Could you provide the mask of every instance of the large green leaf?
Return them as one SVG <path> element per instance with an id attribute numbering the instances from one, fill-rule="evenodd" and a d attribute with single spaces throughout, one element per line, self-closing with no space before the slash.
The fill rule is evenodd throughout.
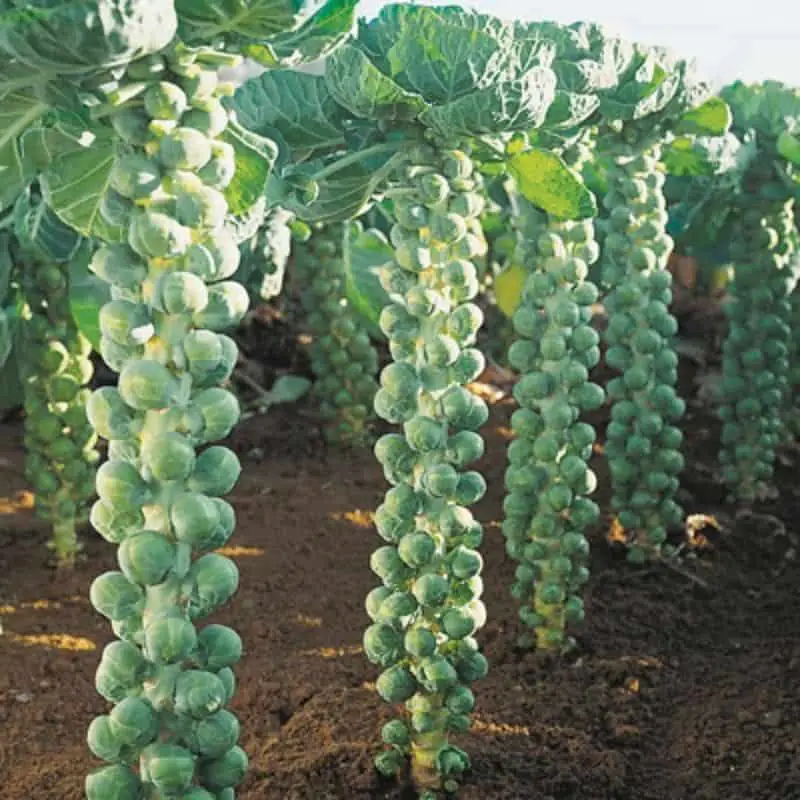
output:
<path id="1" fill-rule="evenodd" d="M 373 197 L 391 170 L 391 156 L 387 153 L 374 157 L 367 151 L 346 156 L 340 159 L 328 159 L 310 162 L 295 170 L 288 170 L 284 175 L 277 192 L 271 198 L 272 204 L 278 204 L 297 215 L 299 219 L 308 222 L 331 222 L 352 219 L 363 213 L 369 206 Z M 316 191 L 310 198 L 305 196 L 304 188 L 310 182 L 315 185 Z M 297 186 L 298 190 L 292 191 L 292 186 Z"/>
<path id="2" fill-rule="evenodd" d="M 501 83 L 494 87 L 475 91 L 445 105 L 428 107 L 420 116 L 422 122 L 443 136 L 475 136 L 510 131 L 522 131 L 539 127 L 545 119 L 547 111 L 555 96 L 556 82 L 554 73 L 546 67 L 532 68 L 523 78 Z"/>
<path id="3" fill-rule="evenodd" d="M 265 42 L 278 35 L 294 29 L 299 25 L 301 19 L 298 13 L 303 3 L 296 0 L 173 0 L 179 18 L 181 37 L 188 41 L 206 44 L 224 37 L 229 43 L 246 45 L 255 42 Z"/>
<path id="4" fill-rule="evenodd" d="M 79 329 L 91 343 L 94 350 L 99 351 L 101 334 L 99 320 L 100 308 L 111 300 L 109 285 L 89 271 L 89 265 L 93 249 L 86 243 L 70 262 L 69 304 L 73 318 Z"/>
<path id="5" fill-rule="evenodd" d="M 48 109 L 48 105 L 31 93 L 31 89 L 29 87 L 5 93 L 0 99 L 0 210 L 13 204 L 19 194 L 35 177 L 37 168 L 32 157 L 23 150 L 20 141 L 23 134 L 38 122 Z"/>
<path id="6" fill-rule="evenodd" d="M 244 82 L 237 90 L 231 102 L 240 123 L 250 130 L 269 137 L 276 130 L 289 147 L 300 150 L 321 148 L 326 149 L 342 145 L 345 139 L 342 131 L 343 111 L 331 95 L 323 77 L 299 72 L 267 72 Z"/>
<path id="7" fill-rule="evenodd" d="M 116 157 L 114 141 L 109 137 L 96 137 L 89 146 L 60 155 L 53 159 L 40 176 L 40 184 L 45 201 L 64 222 L 85 236 L 93 236 L 106 239 L 106 225 L 100 213 L 101 203 L 110 186 L 110 178 Z"/>
<path id="8" fill-rule="evenodd" d="M 359 225 L 350 225 L 345 233 L 343 258 L 346 275 L 346 297 L 352 308 L 362 319 L 370 335 L 376 338 L 385 338 L 378 324 L 381 311 L 391 301 L 380 283 L 379 270 L 393 259 L 393 248 L 383 233 L 374 229 L 362 230 Z"/>
<path id="9" fill-rule="evenodd" d="M 677 128 L 678 133 L 712 136 L 722 136 L 728 132 L 732 123 L 732 117 L 731 110 L 727 103 L 719 97 L 712 97 L 700 106 L 689 110 L 680 119 Z"/>
<path id="10" fill-rule="evenodd" d="M 245 215 L 264 195 L 269 177 L 278 155 L 278 147 L 273 141 L 249 130 L 232 120 L 222 135 L 222 139 L 234 147 L 236 162 L 236 171 L 233 179 L 224 191 L 230 213 L 235 216 Z"/>
<path id="11" fill-rule="evenodd" d="M 546 117 L 542 125 L 545 128 L 571 129 L 586 121 L 597 109 L 599 105 L 599 98 L 595 95 L 576 93 L 556 90 L 554 99 L 548 109 Z"/>
<path id="12" fill-rule="evenodd" d="M 67 2 L 52 0 L 28 0 L 24 3 L 6 2 L 0 6 L 0 51 L 18 60 L 37 73 L 42 71 L 65 74 L 90 72 L 123 64 L 148 54 L 158 52 L 168 45 L 177 32 L 177 20 L 173 0 L 71 0 Z M 198 3 L 191 0 L 190 5 L 206 5 L 202 0 Z"/>
<path id="13" fill-rule="evenodd" d="M 344 45 L 331 57 L 326 66 L 325 79 L 332 95 L 339 104 L 358 117 L 369 119 L 408 120 L 415 118 L 426 106 L 425 100 L 418 94 L 405 90 L 375 66 L 360 49 L 351 45 Z"/>
<path id="14" fill-rule="evenodd" d="M 513 51 L 514 33 L 512 25 L 492 16 L 453 6 L 432 8 L 408 4 L 391 4 L 383 7 L 377 18 L 360 26 L 359 42 L 377 68 L 408 91 L 422 96 L 428 103 L 437 104 L 449 103 L 463 96 L 520 75 L 514 73 L 515 64 Z"/>
<path id="15" fill-rule="evenodd" d="M 796 166 L 800 167 L 800 137 L 794 135 L 787 130 L 782 132 L 779 136 L 776 143 L 776 149 L 779 155 L 787 160 Z M 800 118 L 798 121 L 798 130 L 800 130 Z"/>
<path id="16" fill-rule="evenodd" d="M 355 11 L 359 0 L 329 0 L 301 25 L 298 29 L 278 36 L 267 44 L 261 43 L 244 46 L 242 50 L 244 55 L 269 68 L 291 67 L 321 59 L 331 54 L 349 35 L 355 24 Z"/>
<path id="17" fill-rule="evenodd" d="M 563 219 L 582 219 L 596 216 L 597 206 L 594 196 L 578 175 L 571 170 L 559 156 L 552 152 L 540 149 L 530 149 L 513 156 L 508 163 L 509 172 L 514 177 L 518 190 L 527 201 L 554 216 Z"/>
<path id="18" fill-rule="evenodd" d="M 31 201 L 30 193 L 26 193 L 20 197 L 15 210 L 15 233 L 25 248 L 33 248 L 42 260 L 63 263 L 70 261 L 76 253 L 82 242 L 82 237 L 72 228 L 64 223 L 46 203 Z"/>

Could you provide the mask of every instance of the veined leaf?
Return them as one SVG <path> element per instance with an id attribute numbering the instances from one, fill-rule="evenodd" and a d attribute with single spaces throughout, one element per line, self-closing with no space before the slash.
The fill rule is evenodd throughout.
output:
<path id="1" fill-rule="evenodd" d="M 444 136 L 469 136 L 532 129 L 540 126 L 546 117 L 547 111 L 555 96 L 556 82 L 554 73 L 546 68 L 533 68 L 522 78 L 500 84 L 494 87 L 476 91 L 445 105 L 428 107 L 420 116 L 421 121 Z"/>
<path id="2" fill-rule="evenodd" d="M 419 95 L 405 90 L 377 68 L 361 50 L 351 45 L 344 45 L 331 57 L 326 66 L 325 80 L 331 94 L 339 104 L 358 117 L 369 119 L 404 120 L 414 119 L 426 106 L 425 100 Z"/>
<path id="3" fill-rule="evenodd" d="M 565 129 L 572 128 L 586 121 L 597 109 L 599 105 L 599 99 L 596 95 L 584 94 L 562 91 L 556 91 L 554 99 L 548 109 L 546 117 L 542 125 L 545 128 L 558 128 Z"/>
<path id="4" fill-rule="evenodd" d="M 558 155 L 547 150 L 530 149 L 510 158 L 508 165 L 509 173 L 514 177 L 518 190 L 526 200 L 549 214 L 562 219 L 584 219 L 594 216 L 597 212 L 597 205 L 594 196 L 577 174 L 572 171 Z"/>
<path id="5" fill-rule="evenodd" d="M 97 137 L 90 146 L 63 154 L 53 159 L 40 176 L 40 185 L 45 201 L 64 222 L 87 237 L 94 236 L 105 239 L 107 226 L 100 213 L 100 206 L 104 196 L 110 186 L 110 178 L 115 160 L 115 149 L 113 140 L 108 137 Z"/>
<path id="6" fill-rule="evenodd" d="M 275 37 L 267 44 L 260 43 L 245 46 L 242 50 L 244 55 L 269 68 L 291 67 L 321 59 L 335 51 L 351 32 L 355 24 L 355 10 L 360 0 L 329 0 L 310 17 L 296 30 Z"/>
<path id="7" fill-rule="evenodd" d="M 235 152 L 236 170 L 233 180 L 225 189 L 225 197 L 228 203 L 229 213 L 235 216 L 245 215 L 252 206 L 256 204 L 265 193 L 268 179 L 278 155 L 278 147 L 273 141 L 243 127 L 232 119 L 221 138 L 233 146 Z"/>
<path id="8" fill-rule="evenodd" d="M 370 59 L 382 72 L 408 91 L 422 96 L 427 103 L 438 104 L 449 103 L 463 96 L 519 75 L 514 73 L 513 25 L 493 16 L 451 6 L 432 8 L 408 4 L 392 4 L 383 7 L 377 18 L 360 26 L 359 39 Z"/>
<path id="9" fill-rule="evenodd" d="M 67 3 L 50 0 L 29 0 L 25 4 L 5 3 L 0 8 L 0 50 L 39 73 L 43 70 L 55 74 L 76 74 L 111 68 L 159 51 L 166 47 L 174 37 L 177 30 L 177 20 L 173 0 L 71 0 Z M 206 4 L 191 2 L 193 6 Z"/>
<path id="10" fill-rule="evenodd" d="M 346 297 L 352 308 L 362 319 L 370 335 L 378 339 L 385 338 L 378 324 L 381 312 L 390 301 L 380 282 L 378 270 L 393 260 L 393 248 L 383 233 L 374 229 L 361 230 L 358 225 L 349 225 L 345 233 L 343 258 L 346 275 Z"/>
<path id="11" fill-rule="evenodd" d="M 6 93 L 0 99 L 0 210 L 13 204 L 19 194 L 35 177 L 37 169 L 33 160 L 21 147 L 20 140 L 24 133 L 38 122 L 49 108 L 47 104 L 33 95 L 29 88 Z"/>
<path id="12" fill-rule="evenodd" d="M 689 134 L 712 136 L 721 136 L 726 134 L 730 129 L 732 122 L 732 115 L 729 106 L 720 97 L 712 97 L 701 105 L 686 112 L 681 118 L 677 127 L 678 132 Z"/>
<path id="13" fill-rule="evenodd" d="M 294 149 L 327 149 L 343 144 L 344 138 L 342 131 L 343 111 L 331 95 L 324 77 L 304 73 L 303 72 L 267 72 L 244 82 L 237 90 L 231 102 L 240 123 L 249 130 L 265 136 L 276 130 L 288 146 Z"/>
<path id="14" fill-rule="evenodd" d="M 357 154 L 338 160 L 331 160 L 308 163 L 294 173 L 290 170 L 283 176 L 285 185 L 290 186 L 297 177 L 301 185 L 311 179 L 319 189 L 315 197 L 309 201 L 290 191 L 279 199 L 273 200 L 306 222 L 327 222 L 342 221 L 355 218 L 368 208 L 374 195 L 388 174 L 391 156 L 385 154 L 379 159 L 369 156 L 369 151 L 364 151 L 361 158 L 354 158 Z"/>
<path id="15" fill-rule="evenodd" d="M 233 44 L 266 41 L 282 33 L 295 29 L 301 21 L 298 12 L 303 3 L 296 0 L 173 0 L 179 19 L 181 36 L 188 42 L 198 41 L 204 44 L 223 37 Z"/>
<path id="16" fill-rule="evenodd" d="M 67 225 L 43 202 L 31 203 L 28 196 L 21 196 L 17 209 L 15 231 L 23 246 L 32 248 L 40 254 L 43 260 L 59 263 L 65 263 L 71 260 L 82 243 L 82 237 L 74 229 Z"/>
<path id="17" fill-rule="evenodd" d="M 787 131 L 783 131 L 778 138 L 776 145 L 777 151 L 781 156 L 789 161 L 796 166 L 800 166 L 800 138 L 792 134 Z"/>

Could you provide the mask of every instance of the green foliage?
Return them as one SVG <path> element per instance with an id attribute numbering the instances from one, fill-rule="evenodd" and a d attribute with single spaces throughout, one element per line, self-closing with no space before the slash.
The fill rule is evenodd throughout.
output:
<path id="1" fill-rule="evenodd" d="M 384 338 L 379 326 L 381 311 L 389 301 L 386 292 L 382 287 L 379 275 L 380 270 L 392 257 L 392 248 L 390 243 L 380 230 L 372 228 L 365 229 L 362 225 L 351 225 L 346 227 L 344 242 L 344 260 L 347 301 L 360 316 L 366 330 L 373 338 Z"/>
<path id="2" fill-rule="evenodd" d="M 68 3 L 54 3 L 50 0 L 33 0 L 19 10 L 16 3 L 4 3 L 0 11 L 0 51 L 24 64 L 35 73 L 68 74 L 85 74 L 118 66 L 159 51 L 170 43 L 176 32 L 178 20 L 173 0 L 82 0 Z"/>
<path id="3" fill-rule="evenodd" d="M 527 201 L 540 208 L 546 209 L 551 215 L 565 219 L 589 218 L 595 215 L 597 208 L 595 198 L 575 173 L 571 171 L 557 154 L 532 147 L 516 155 L 509 160 L 508 167 L 518 189 Z"/>
<path id="4" fill-rule="evenodd" d="M 345 294 L 347 280 L 343 249 L 344 229 L 340 223 L 327 228 L 316 227 L 308 242 L 296 246 L 294 264 L 307 324 L 312 336 L 310 351 L 312 369 L 316 377 L 315 391 L 328 440 L 334 443 L 354 446 L 366 444 L 370 437 L 371 408 L 377 387 L 376 375 L 378 368 L 377 354 L 358 315 L 354 313 Z"/>

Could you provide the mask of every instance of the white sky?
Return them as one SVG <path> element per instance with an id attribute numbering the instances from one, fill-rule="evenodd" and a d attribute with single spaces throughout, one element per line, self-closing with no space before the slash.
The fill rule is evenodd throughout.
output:
<path id="1" fill-rule="evenodd" d="M 531 19 L 550 19 L 565 23 L 580 20 L 602 23 L 621 35 L 633 40 L 670 47 L 684 57 L 694 57 L 704 75 L 716 85 L 736 80 L 759 81 L 769 78 L 800 86 L 800 4 L 794 0 L 707 0 L 667 0 L 655 3 L 644 0 L 550 0 L 546 3 L 521 0 L 463 0 L 460 4 L 508 18 Z M 360 13 L 372 17 L 383 4 L 383 0 L 362 0 Z M 458 4 L 458 0 L 443 2 L 432 0 L 422 5 Z"/>

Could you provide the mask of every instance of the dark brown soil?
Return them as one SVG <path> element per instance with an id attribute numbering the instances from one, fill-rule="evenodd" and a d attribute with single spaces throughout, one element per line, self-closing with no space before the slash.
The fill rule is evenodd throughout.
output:
<path id="1" fill-rule="evenodd" d="M 567 663 L 519 653 L 513 645 L 520 628 L 508 589 L 514 565 L 505 557 L 500 527 L 506 427 L 511 406 L 506 400 L 494 406 L 483 470 L 492 489 L 476 511 L 486 528 L 486 596 L 490 620 L 479 636 L 492 666 L 489 678 L 475 686 L 478 702 L 474 729 L 462 742 L 473 756 L 473 769 L 459 794 L 462 800 L 795 800 L 800 796 L 800 571 L 794 559 L 800 502 L 791 452 L 779 472 L 780 500 L 737 518 L 712 478 L 718 432 L 709 412 L 697 403 L 689 406 L 684 503 L 691 513 L 717 514 L 723 530 L 676 567 L 630 567 L 599 531 L 595 536 L 585 629 L 579 633 L 580 652 Z M 243 800 L 359 800 L 407 797 L 392 784 L 378 780 L 370 765 L 380 726 L 391 713 L 370 688 L 377 673 L 359 650 L 366 621 L 362 600 L 375 581 L 368 568 L 369 553 L 379 543 L 366 514 L 379 503 L 386 486 L 371 453 L 344 454 L 326 449 L 309 415 L 279 408 L 243 423 L 233 439 L 246 467 L 232 498 L 240 518 L 232 552 L 242 571 L 241 590 L 217 620 L 234 625 L 247 643 L 234 708 L 243 722 L 243 744 L 253 761 L 241 794 Z M 92 685 L 102 646 L 112 638 L 109 626 L 88 604 L 91 578 L 115 565 L 113 547 L 87 533 L 85 557 L 71 576 L 58 574 L 46 564 L 46 530 L 34 518 L 22 494 L 20 424 L 0 425 L 0 740 L 0 796 L 9 800 L 76 800 L 83 797 L 83 775 L 94 765 L 83 740 L 90 719 L 108 709 Z"/>

